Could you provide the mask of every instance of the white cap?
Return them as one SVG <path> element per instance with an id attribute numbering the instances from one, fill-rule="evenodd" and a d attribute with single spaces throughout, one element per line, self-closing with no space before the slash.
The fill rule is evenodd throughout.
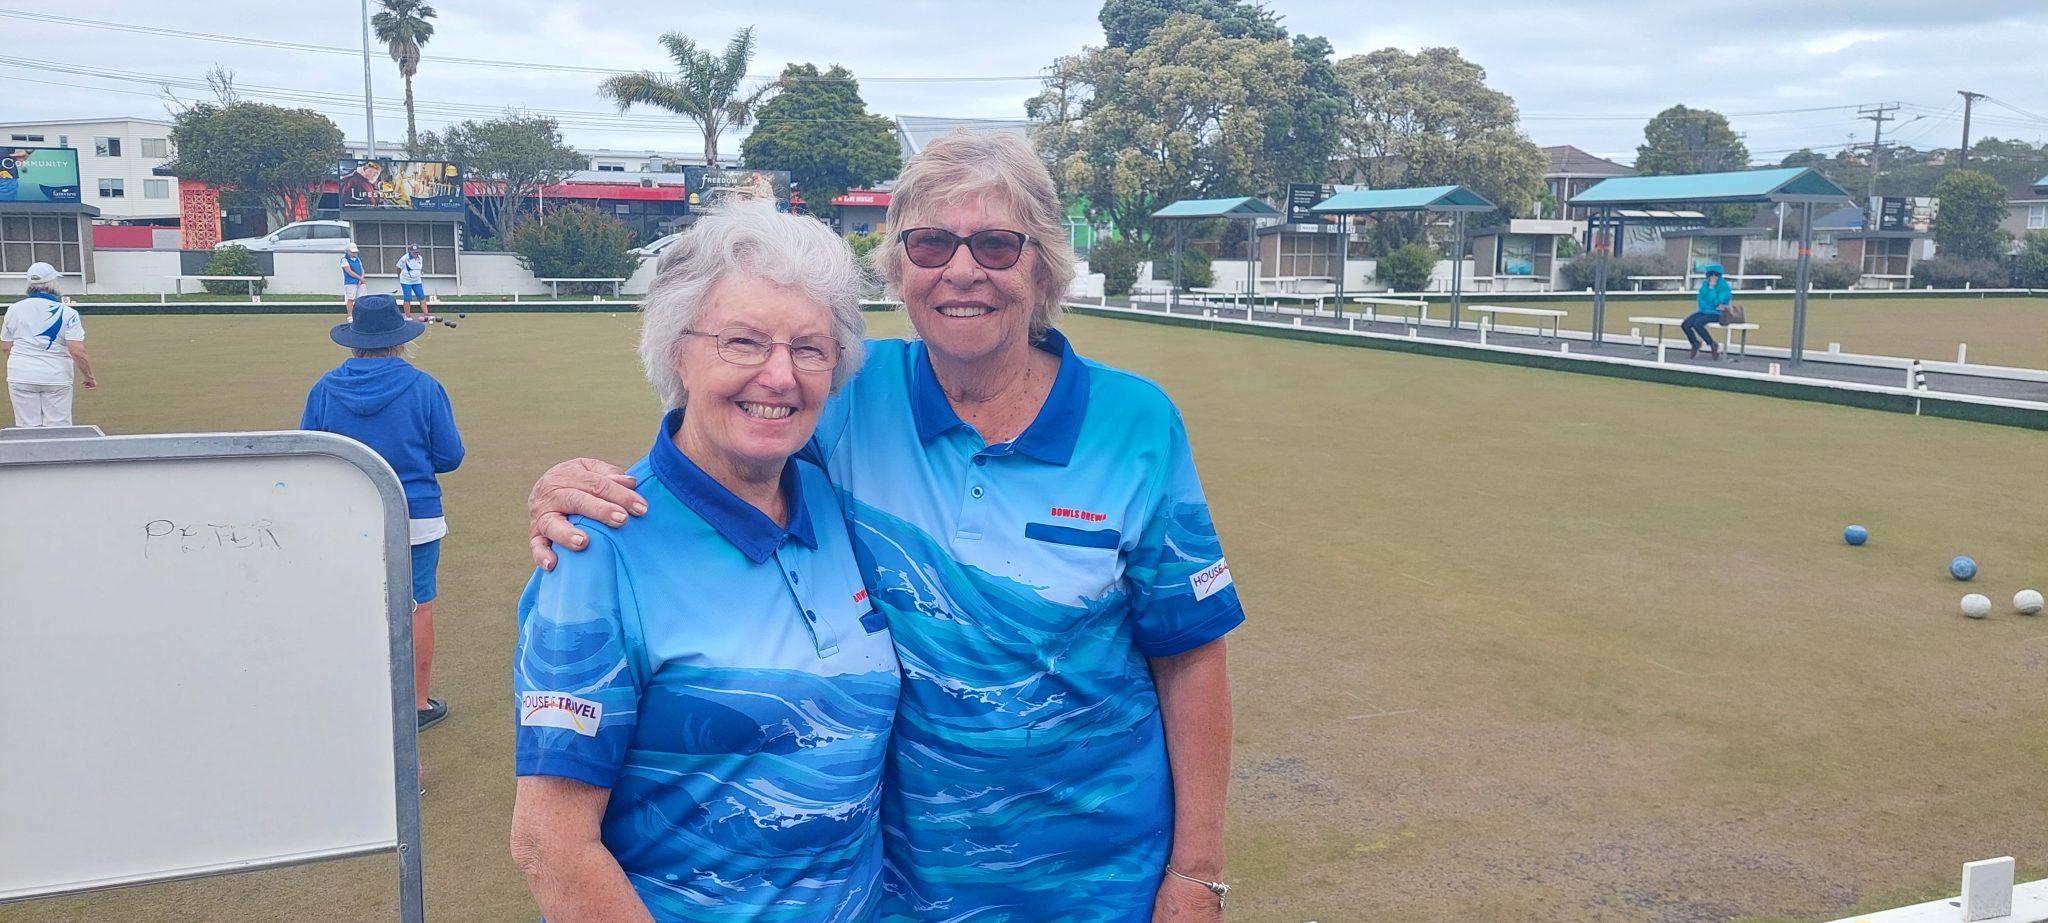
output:
<path id="1" fill-rule="evenodd" d="M 60 275 L 56 268 L 45 262 L 38 262 L 31 265 L 26 272 L 26 281 L 31 284 L 45 284 L 57 281 Z"/>
<path id="2" fill-rule="evenodd" d="M 351 240 L 346 245 L 346 252 L 357 252 L 358 250 L 356 243 Z"/>

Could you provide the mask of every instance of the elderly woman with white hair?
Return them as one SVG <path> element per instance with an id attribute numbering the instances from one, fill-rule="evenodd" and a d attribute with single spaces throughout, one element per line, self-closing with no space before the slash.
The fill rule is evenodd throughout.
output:
<path id="1" fill-rule="evenodd" d="M 822 408 L 860 365 L 864 328 L 858 301 L 864 278 L 846 243 L 814 219 L 780 214 L 768 203 L 738 205 L 702 219 L 663 255 L 643 308 L 640 354 L 652 387 L 668 409 L 647 456 L 632 467 L 646 514 L 612 529 L 586 522 L 588 542 L 533 578 L 520 601 L 515 683 L 518 706 L 512 852 L 544 915 L 552 922 L 643 920 L 853 921 L 871 919 L 880 900 L 880 786 L 900 682 L 890 632 L 865 591 L 837 498 L 822 469 L 792 456 L 811 439 Z"/>
<path id="2" fill-rule="evenodd" d="M 826 411 L 814 445 L 841 494 L 868 586 L 894 635 L 905 678 L 882 807 L 887 862 L 883 918 L 892 921 L 1213 921 L 1223 919 L 1223 821 L 1232 729 L 1224 636 L 1245 620 L 1175 406 L 1154 383 L 1080 357 L 1055 325 L 1073 268 L 1057 192 L 1040 158 L 1015 136 L 956 132 L 929 145 L 899 173 L 876 262 L 901 300 L 918 340 L 871 342 L 864 369 Z M 586 538 L 559 515 L 569 511 L 620 522 L 643 504 L 608 465 L 581 459 L 551 469 L 531 496 L 536 561 L 547 566 L 550 541 L 581 548 Z"/>

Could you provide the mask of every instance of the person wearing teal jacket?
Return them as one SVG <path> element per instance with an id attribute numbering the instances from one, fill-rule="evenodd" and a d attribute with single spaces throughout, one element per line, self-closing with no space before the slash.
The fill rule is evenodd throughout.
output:
<path id="1" fill-rule="evenodd" d="M 1731 286 L 1724 280 L 1722 267 L 1716 263 L 1705 266 L 1706 276 L 1696 295 L 1696 311 L 1682 322 L 1681 327 L 1691 347 L 1690 356 L 1697 357 L 1703 341 L 1715 360 L 1721 359 L 1720 348 L 1707 329 L 1709 324 L 1721 322 L 1723 309 L 1732 302 Z"/>

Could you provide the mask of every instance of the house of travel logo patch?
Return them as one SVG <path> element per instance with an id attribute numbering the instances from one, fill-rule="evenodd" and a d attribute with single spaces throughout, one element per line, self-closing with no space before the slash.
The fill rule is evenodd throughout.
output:
<path id="1" fill-rule="evenodd" d="M 521 695 L 520 722 L 523 727 L 551 727 L 571 730 L 584 736 L 596 736 L 602 717 L 602 707 L 600 703 L 565 693 L 551 692 L 526 692 Z"/>
<path id="2" fill-rule="evenodd" d="M 1226 560 L 1220 560 L 1196 573 L 1190 580 L 1198 602 L 1232 585 L 1232 579 Z"/>

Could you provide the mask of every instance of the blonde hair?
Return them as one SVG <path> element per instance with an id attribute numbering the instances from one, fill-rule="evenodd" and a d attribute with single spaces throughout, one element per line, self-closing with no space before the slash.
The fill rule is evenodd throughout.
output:
<path id="1" fill-rule="evenodd" d="M 1052 327 L 1063 313 L 1064 297 L 1074 275 L 1074 258 L 1057 189 L 1044 163 L 1028 143 L 1012 133 L 971 133 L 960 128 L 934 141 L 909 161 L 900 173 L 884 220 L 889 232 L 873 255 L 877 268 L 890 286 L 900 292 L 904 266 L 900 235 L 949 205 L 986 198 L 1006 208 L 1024 226 L 1017 229 L 1032 237 L 1036 263 L 1033 277 L 1036 283 L 1030 329 L 1034 341 Z"/>
<path id="2" fill-rule="evenodd" d="M 834 393 L 859 369 L 864 359 L 865 321 L 858 301 L 869 280 L 846 241 L 814 218 L 779 213 L 772 202 L 733 198 L 693 223 L 659 258 L 655 277 L 641 306 L 642 322 L 639 352 L 648 381 L 666 409 L 685 407 L 688 395 L 675 366 L 676 358 L 711 289 L 724 277 L 741 276 L 798 288 L 828 311 L 832 334 L 844 349 L 833 371 L 831 388 Z"/>

